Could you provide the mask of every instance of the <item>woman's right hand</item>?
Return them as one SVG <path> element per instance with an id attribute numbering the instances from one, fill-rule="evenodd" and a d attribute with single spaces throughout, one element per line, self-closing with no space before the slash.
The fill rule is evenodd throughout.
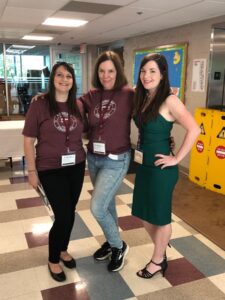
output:
<path id="1" fill-rule="evenodd" d="M 45 93 L 40 93 L 32 97 L 31 102 L 32 103 L 38 100 L 39 97 L 45 95 Z"/>
<path id="2" fill-rule="evenodd" d="M 30 185 L 35 189 L 37 189 L 37 185 L 38 186 L 40 182 L 39 183 L 39 179 L 36 172 L 35 171 L 33 172 L 29 172 L 28 175 L 28 180 Z"/>

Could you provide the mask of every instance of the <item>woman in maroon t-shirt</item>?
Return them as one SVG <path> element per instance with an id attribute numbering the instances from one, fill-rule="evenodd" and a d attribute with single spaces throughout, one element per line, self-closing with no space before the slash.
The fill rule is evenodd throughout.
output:
<path id="1" fill-rule="evenodd" d="M 107 259 L 111 254 L 111 259 L 108 265 L 108 271 L 117 271 L 123 268 L 124 262 L 124 257 L 128 253 L 129 247 L 120 237 L 118 227 L 118 221 L 115 203 L 115 196 L 127 172 L 130 161 L 130 126 L 132 111 L 132 104 L 134 91 L 126 86 L 127 82 L 120 59 L 117 54 L 111 51 L 108 51 L 101 54 L 97 59 L 93 75 L 92 85 L 97 89 L 90 91 L 80 98 L 88 115 L 89 125 L 89 138 L 87 159 L 90 175 L 94 188 L 91 201 L 91 211 L 101 227 L 106 238 L 106 242 L 94 254 L 95 260 L 102 260 Z"/>
<path id="2" fill-rule="evenodd" d="M 82 104 L 75 101 L 77 89 L 75 79 L 74 70 L 70 65 L 64 62 L 59 62 L 53 66 L 49 84 L 49 89 L 48 93 L 32 102 L 26 116 L 25 126 L 23 131 L 24 139 L 25 154 L 27 162 L 29 182 L 34 188 L 38 190 L 41 184 L 49 201 L 54 213 L 54 222 L 49 234 L 49 260 L 48 265 L 49 271 L 53 279 L 57 281 L 64 281 L 66 277 L 64 272 L 59 264 L 60 259 L 67 268 L 76 268 L 76 262 L 67 251 L 71 232 L 74 223 L 75 213 L 74 213 L 79 197 L 83 183 L 85 167 L 85 152 L 82 145 L 82 133 L 84 129 L 82 113 Z M 34 147 L 36 139 L 38 143 Z"/>

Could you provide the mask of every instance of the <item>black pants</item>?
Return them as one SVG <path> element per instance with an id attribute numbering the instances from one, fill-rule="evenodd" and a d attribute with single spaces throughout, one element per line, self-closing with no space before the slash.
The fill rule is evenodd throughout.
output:
<path id="1" fill-rule="evenodd" d="M 60 251 L 66 251 L 69 243 L 70 237 L 74 222 L 75 218 L 75 211 L 77 202 L 78 202 L 83 183 L 84 178 L 85 166 L 85 161 L 76 165 L 62 168 L 58 169 L 42 171 L 38 172 L 39 178 L 47 196 L 53 211 L 55 219 L 52 227 L 49 233 L 49 262 L 54 263 L 58 263 L 60 259 Z"/>

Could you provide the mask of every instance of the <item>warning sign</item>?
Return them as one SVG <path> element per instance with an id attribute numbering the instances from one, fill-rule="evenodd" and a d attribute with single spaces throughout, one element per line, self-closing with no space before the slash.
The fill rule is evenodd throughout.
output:
<path id="1" fill-rule="evenodd" d="M 207 134 L 205 133 L 204 124 L 202 122 L 200 126 L 201 132 L 201 134 L 203 135 Z"/>
<path id="2" fill-rule="evenodd" d="M 218 133 L 217 138 L 221 139 L 225 139 L 225 127 L 223 127 L 221 131 Z"/>
<path id="3" fill-rule="evenodd" d="M 202 141 L 200 140 L 198 140 L 196 144 L 196 148 L 199 153 L 202 153 L 204 149 L 204 145 Z"/>
<path id="4" fill-rule="evenodd" d="M 215 149 L 215 153 L 216 155 L 219 159 L 224 159 L 225 157 L 225 147 L 223 146 L 219 146 Z"/>

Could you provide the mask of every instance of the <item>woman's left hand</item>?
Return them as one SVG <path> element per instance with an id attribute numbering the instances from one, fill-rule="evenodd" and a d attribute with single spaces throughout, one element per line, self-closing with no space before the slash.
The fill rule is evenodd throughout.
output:
<path id="1" fill-rule="evenodd" d="M 173 166 L 178 164 L 177 160 L 175 156 L 159 154 L 156 154 L 155 157 L 159 157 L 159 159 L 154 162 L 155 166 L 161 166 L 161 169 L 163 169 L 170 166 Z"/>

